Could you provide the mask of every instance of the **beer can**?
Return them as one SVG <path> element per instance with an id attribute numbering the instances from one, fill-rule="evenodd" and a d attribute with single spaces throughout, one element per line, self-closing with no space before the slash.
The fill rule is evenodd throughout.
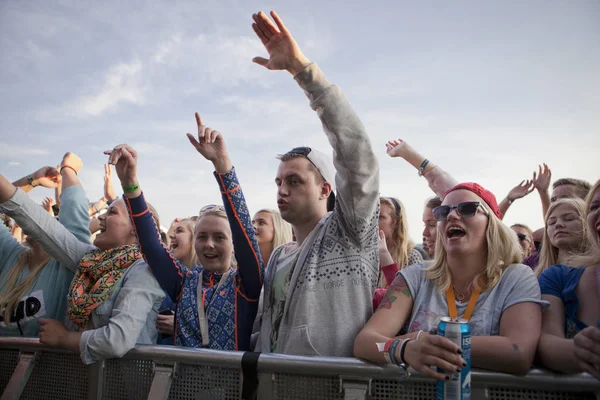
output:
<path id="1" fill-rule="evenodd" d="M 436 384 L 436 400 L 471 400 L 471 337 L 470 328 L 467 321 L 459 318 L 455 319 L 448 317 L 442 317 L 438 326 L 437 334 L 445 337 L 458 345 L 462 352 L 461 356 L 466 361 L 467 366 L 462 368 L 461 372 L 453 373 L 448 380 L 438 381 Z M 447 373 L 439 367 L 438 372 L 443 373 Z"/>

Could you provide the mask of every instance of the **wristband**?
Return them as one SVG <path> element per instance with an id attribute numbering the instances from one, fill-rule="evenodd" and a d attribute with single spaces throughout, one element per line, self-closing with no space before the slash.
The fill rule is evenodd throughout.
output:
<path id="1" fill-rule="evenodd" d="M 73 167 L 66 165 L 60 167 L 59 173 L 62 173 L 62 170 L 65 168 L 69 168 L 69 169 L 73 170 L 73 171 L 77 176 L 78 174 L 78 173 Z"/>
<path id="2" fill-rule="evenodd" d="M 401 344 L 400 353 L 400 359 L 401 363 L 407 366 L 409 366 L 404 357 L 406 348 L 406 347 L 409 341 L 413 340 L 409 338 L 408 339 L 404 339 Z"/>
<path id="3" fill-rule="evenodd" d="M 420 337 L 420 336 L 423 332 L 423 330 L 419 330 L 418 334 L 417 332 L 416 340 L 418 341 Z"/>
<path id="4" fill-rule="evenodd" d="M 388 351 L 389 356 L 392 363 L 396 365 L 400 365 L 396 357 L 396 350 L 401 341 L 400 339 L 395 339 L 391 344 Z"/>
<path id="5" fill-rule="evenodd" d="M 422 177 L 424 174 L 423 175 L 424 170 L 427 166 L 429 164 L 429 160 L 428 159 L 424 159 L 424 160 L 421 164 L 418 170 L 418 176 Z"/>
<path id="6" fill-rule="evenodd" d="M 511 205 L 514 201 L 515 200 L 509 197 L 511 196 L 506 196 L 506 200 L 507 200 L 509 205 Z"/>
<path id="7" fill-rule="evenodd" d="M 127 185 L 122 185 L 122 190 L 123 188 L 124 193 L 132 193 L 138 190 L 140 187 L 138 183 L 133 183 L 135 184 Z"/>

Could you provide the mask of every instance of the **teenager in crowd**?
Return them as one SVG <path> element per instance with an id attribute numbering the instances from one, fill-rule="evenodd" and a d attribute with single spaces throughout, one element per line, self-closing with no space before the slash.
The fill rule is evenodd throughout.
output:
<path id="1" fill-rule="evenodd" d="M 53 257 L 65 267 L 76 271 L 67 295 L 67 318 L 65 322 L 68 328 L 59 320 L 44 318 L 37 319 L 40 326 L 40 341 L 45 344 L 78 352 L 86 365 L 102 359 L 122 356 L 137 344 L 156 344 L 156 316 L 164 295 L 139 251 L 132 225 L 123 200 L 114 201 L 105 214 L 100 215 L 101 229 L 92 246 L 84 237 L 74 235 L 39 206 L 29 199 L 26 195 L 0 176 L 0 200 L 4 212 L 11 216 Z M 81 160 L 66 156 L 60 169 L 64 182 L 68 179 L 75 181 L 77 172 L 81 166 Z M 81 222 L 81 230 L 88 230 L 88 215 Z M 65 293 L 54 293 L 59 297 L 63 297 Z M 66 207 L 63 198 L 62 208 Z M 154 211 L 153 217 L 159 218 Z"/>
<path id="2" fill-rule="evenodd" d="M 472 366 L 499 371 L 522 374 L 530 370 L 540 334 L 541 324 L 540 290 L 535 276 L 531 269 L 518 263 L 521 258 L 521 250 L 514 233 L 500 221 L 501 214 L 494 195 L 479 185 L 472 183 L 462 183 L 450 189 L 444 197 L 443 204 L 433 211 L 438 223 L 438 235 L 436 245 L 436 256 L 431 266 L 414 265 L 400 271 L 379 308 L 355 340 L 354 355 L 381 364 L 386 362 L 383 352 L 378 351 L 377 343 L 383 343 L 393 338 L 406 326 L 405 346 L 396 346 L 395 358 L 425 374 L 441 380 L 465 366 L 457 345 L 449 340 L 434 333 L 441 316 L 462 317 L 468 321 L 472 337 Z M 435 372 L 430 366 L 441 367 L 447 374 Z"/>
<path id="3" fill-rule="evenodd" d="M 600 317 L 600 180 L 589 191 L 585 206 L 587 231 L 591 245 L 589 250 L 582 254 L 569 257 L 565 260 L 570 266 L 560 264 L 552 266 L 541 273 L 539 279 L 543 300 L 550 302 L 550 307 L 543 315 L 542 333 L 538 349 L 539 360 L 544 367 L 567 373 L 586 372 L 600 380 L 600 331 L 598 324 Z"/>
<path id="4" fill-rule="evenodd" d="M 269 209 L 260 209 L 254 216 L 252 222 L 255 231 L 264 265 L 267 266 L 271 255 L 275 249 L 281 245 L 292 241 L 292 232 L 291 225 L 283 219 L 278 211 Z"/>
<path id="5" fill-rule="evenodd" d="M 14 238 L 3 223 L 0 227 L 0 336 L 15 336 L 38 337 L 40 328 L 38 321 L 40 317 L 56 319 L 61 322 L 65 321 L 67 306 L 67 293 L 75 272 L 74 268 L 70 269 L 60 264 L 58 260 L 52 259 L 35 238 L 35 234 L 27 236 L 23 245 Z M 60 223 L 81 241 L 89 241 L 89 234 L 86 225 L 89 218 L 87 213 L 88 203 L 83 189 L 80 185 L 76 175 L 67 169 L 63 169 L 64 179 L 53 167 L 45 167 L 30 175 L 30 187 L 41 186 L 51 188 L 63 184 L 62 201 L 64 207 L 60 213 Z M 78 157 L 68 152 L 63 163 L 80 169 L 81 163 Z M 24 184 L 27 178 L 15 182 L 16 186 Z M 14 190 L 4 182 L 7 188 Z"/>
<path id="6" fill-rule="evenodd" d="M 551 203 L 545 221 L 545 229 L 539 261 L 536 271 L 538 277 L 549 267 L 556 264 L 564 263 L 567 258 L 573 255 L 585 253 L 589 248 L 590 244 L 589 239 L 586 233 L 587 229 L 587 225 L 585 219 L 585 202 L 578 198 L 562 198 Z"/>
<path id="7" fill-rule="evenodd" d="M 512 224 L 511 228 L 517 236 L 522 249 L 523 259 L 527 258 L 535 248 L 533 238 L 533 233 L 531 229 L 527 226 L 523 224 L 517 224 Z"/>
<path id="8" fill-rule="evenodd" d="M 256 351 L 306 355 L 351 356 L 354 338 L 372 313 L 372 298 L 379 274 L 378 245 L 379 171 L 377 159 L 370 144 L 367 132 L 339 88 L 329 83 L 317 65 L 307 59 L 277 14 L 272 12 L 274 23 L 262 12 L 253 15 L 254 23 L 252 27 L 270 55 L 268 59 L 257 57 L 253 61 L 271 70 L 287 70 L 294 78 L 310 100 L 310 105 L 318 114 L 334 153 L 333 167 L 328 156 L 309 147 L 298 147 L 282 155 L 276 177 L 278 206 L 283 219 L 292 225 L 297 241 L 278 247 L 270 257 L 265 284 L 259 334 Z"/>
<path id="9" fill-rule="evenodd" d="M 193 217 L 181 219 L 177 217 L 173 222 L 172 227 L 168 231 L 168 236 L 167 240 L 161 235 L 163 242 L 170 250 L 175 258 L 184 266 L 189 269 L 195 267 L 198 263 L 197 257 L 194 244 L 194 231 L 198 216 Z M 171 345 L 175 344 L 174 331 L 175 333 L 175 314 L 176 308 L 175 304 L 167 293 L 157 317 L 156 327 L 159 334 L 158 344 Z"/>
<path id="10" fill-rule="evenodd" d="M 176 303 L 175 324 L 176 345 L 188 347 L 203 347 L 218 350 L 249 350 L 250 336 L 257 311 L 263 276 L 263 265 L 246 203 L 222 135 L 218 132 L 203 125 L 200 116 L 196 114 L 198 133 L 197 139 L 189 133 L 189 139 L 199 153 L 213 164 L 216 179 L 223 199 L 224 207 L 215 205 L 203 207 L 195 227 L 195 250 L 200 264 L 188 268 L 160 241 L 159 226 L 149 217 L 147 204 L 137 179 L 137 153 L 127 145 L 118 146 L 111 154 L 109 162 L 117 164 L 117 172 L 125 191 L 127 204 L 143 254 L 152 271 L 167 294 Z M 176 237 L 176 249 L 180 246 Z"/>

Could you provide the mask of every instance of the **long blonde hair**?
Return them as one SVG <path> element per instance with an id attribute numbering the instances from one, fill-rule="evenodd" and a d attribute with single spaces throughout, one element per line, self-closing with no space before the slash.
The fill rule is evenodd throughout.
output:
<path id="1" fill-rule="evenodd" d="M 587 226 L 587 221 L 583 221 L 586 228 L 589 245 L 587 251 L 584 251 L 578 254 L 573 254 L 567 257 L 565 264 L 575 267 L 585 267 L 600 264 L 600 245 L 598 244 L 597 231 L 592 227 Z M 586 220 L 590 213 L 591 203 L 594 196 L 597 191 L 600 190 L 600 180 L 598 180 L 590 190 L 586 198 L 585 205 L 585 210 Z"/>
<path id="2" fill-rule="evenodd" d="M 274 229 L 274 233 L 272 243 L 273 250 L 274 249 L 280 246 L 293 240 L 292 233 L 292 228 L 290 224 L 282 218 L 280 213 L 278 211 L 271 209 L 261 209 L 254 214 L 256 215 L 262 212 L 264 212 L 271 214 Z"/>
<path id="3" fill-rule="evenodd" d="M 565 205 L 569 206 L 574 209 L 582 225 L 582 229 L 579 233 L 581 238 L 580 245 L 571 253 L 578 254 L 585 254 L 590 248 L 587 234 L 586 211 L 586 203 L 579 198 L 563 198 L 551 203 L 545 217 L 545 223 L 544 236 L 541 249 L 539 262 L 535 272 L 538 277 L 542 274 L 542 272 L 551 266 L 567 260 L 558 259 L 559 249 L 553 246 L 548 235 L 548 221 L 552 213 L 558 206 Z"/>
<path id="4" fill-rule="evenodd" d="M 522 251 L 517 237 L 512 229 L 502 223 L 502 221 L 496 216 L 485 202 L 481 200 L 481 204 L 488 213 L 488 223 L 486 229 L 486 252 L 487 257 L 485 270 L 475 277 L 473 283 L 473 287 L 479 289 L 482 293 L 492 288 L 499 282 L 504 271 L 509 265 L 519 263 L 522 259 Z M 434 280 L 436 285 L 441 292 L 446 291 L 451 284 L 451 273 L 447 261 L 447 253 L 443 245 L 443 240 L 436 240 L 435 257 L 432 264 L 427 270 L 426 277 L 429 279 Z M 438 223 L 438 238 L 441 238 L 442 233 Z"/>
<path id="5" fill-rule="evenodd" d="M 407 217 L 405 209 L 401 201 L 393 197 L 380 197 L 380 204 L 387 204 L 393 211 L 392 215 L 393 223 L 390 240 L 386 240 L 388 249 L 392 258 L 397 264 L 400 270 L 408 265 L 410 252 L 415 248 L 415 244 L 410 238 L 408 232 Z M 387 283 L 383 274 L 380 274 L 378 288 L 386 287 Z"/>
<path id="6" fill-rule="evenodd" d="M 6 325 L 10 324 L 11 318 L 16 307 L 21 300 L 30 290 L 35 283 L 44 266 L 49 262 L 50 256 L 44 252 L 44 256 L 36 263 L 32 265 L 34 252 L 31 248 L 26 248 L 19 254 L 17 263 L 13 266 L 0 286 L 2 289 L 0 292 L 0 308 L 5 306 L 4 315 L 4 320 Z M 17 283 L 20 276 L 26 267 L 29 267 L 30 273 L 22 282 Z"/>
<path id="7" fill-rule="evenodd" d="M 180 259 L 179 261 L 189 268 L 193 268 L 194 266 L 198 264 L 198 260 L 197 255 L 195 250 L 194 239 L 194 233 L 195 225 L 198 220 L 198 217 L 194 216 L 193 217 L 185 218 L 179 221 L 175 226 L 175 230 L 177 226 L 178 226 L 184 223 L 189 230 L 189 238 L 191 242 L 191 249 L 185 258 L 186 259 Z"/>

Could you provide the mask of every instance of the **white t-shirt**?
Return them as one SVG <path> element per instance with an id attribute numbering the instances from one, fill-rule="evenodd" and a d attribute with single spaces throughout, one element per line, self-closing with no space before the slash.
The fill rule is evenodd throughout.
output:
<path id="1" fill-rule="evenodd" d="M 499 334 L 501 316 L 504 311 L 513 305 L 525 302 L 536 302 L 544 309 L 548 306 L 547 302 L 541 300 L 541 294 L 539 285 L 535 275 L 529 266 L 519 264 L 512 264 L 505 269 L 500 280 L 492 289 L 480 294 L 469 323 L 472 336 L 495 336 Z M 445 292 L 441 292 L 435 285 L 433 281 L 426 278 L 426 264 L 413 264 L 399 271 L 407 282 L 413 301 L 412 313 L 408 325 L 407 333 L 422 330 L 428 332 L 437 328 L 440 318 L 448 315 L 448 307 Z M 463 316 L 470 299 L 466 298 L 464 302 L 456 302 L 458 316 Z"/>

